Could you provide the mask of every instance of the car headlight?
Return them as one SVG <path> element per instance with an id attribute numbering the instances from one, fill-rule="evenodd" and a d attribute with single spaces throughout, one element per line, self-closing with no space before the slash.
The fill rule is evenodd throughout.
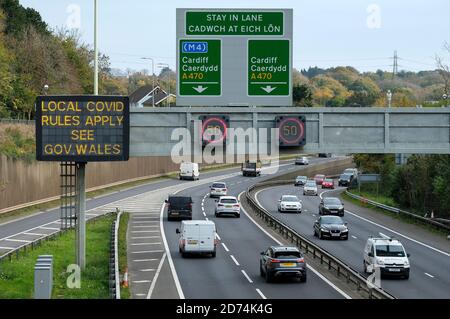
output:
<path id="1" fill-rule="evenodd" d="M 348 232 L 348 229 L 345 229 L 340 232 Z"/>
<path id="2" fill-rule="evenodd" d="M 384 265 L 384 261 L 379 259 L 377 259 L 376 262 L 378 265 Z"/>
<path id="3" fill-rule="evenodd" d="M 325 232 L 329 232 L 329 230 L 325 228 L 321 228 L 321 231 Z"/>
<path id="4" fill-rule="evenodd" d="M 404 264 L 404 266 L 409 266 L 409 261 L 405 261 Z"/>

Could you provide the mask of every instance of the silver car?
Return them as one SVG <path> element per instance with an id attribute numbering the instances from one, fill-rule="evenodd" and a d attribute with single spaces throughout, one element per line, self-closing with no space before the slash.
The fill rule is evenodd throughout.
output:
<path id="1" fill-rule="evenodd" d="M 226 196 L 227 194 L 227 188 L 226 183 L 222 182 L 214 182 L 210 187 L 210 197 L 215 197 Z"/>
<path id="2" fill-rule="evenodd" d="M 222 215 L 233 215 L 238 218 L 240 217 L 240 204 L 237 198 L 233 196 L 222 196 L 217 200 L 216 201 L 215 216 L 218 217 Z"/>
<path id="3" fill-rule="evenodd" d="M 316 182 L 313 180 L 308 180 L 305 185 L 303 189 L 303 195 L 311 195 L 316 196 L 318 195 L 318 191 Z"/>

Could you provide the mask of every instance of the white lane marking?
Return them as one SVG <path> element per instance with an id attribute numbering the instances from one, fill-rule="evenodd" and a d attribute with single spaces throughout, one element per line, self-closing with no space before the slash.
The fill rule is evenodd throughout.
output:
<path id="1" fill-rule="evenodd" d="M 35 233 L 28 232 L 26 233 L 22 233 L 25 235 L 40 236 L 44 236 L 47 234 Z"/>
<path id="2" fill-rule="evenodd" d="M 207 218 L 204 219 L 207 221 L 209 221 L 209 219 Z"/>
<path id="3" fill-rule="evenodd" d="M 136 281 L 132 281 L 132 283 L 148 283 L 152 281 L 150 280 L 140 280 Z"/>
<path id="4" fill-rule="evenodd" d="M 160 236 L 145 236 L 141 237 L 132 237 L 133 240 L 138 239 L 145 239 L 156 238 L 160 238 Z"/>
<path id="5" fill-rule="evenodd" d="M 147 296 L 145 294 L 140 293 L 138 294 L 134 294 L 139 297 Z"/>
<path id="6" fill-rule="evenodd" d="M 221 240 L 220 236 L 216 233 L 216 238 L 219 240 Z"/>
<path id="7" fill-rule="evenodd" d="M 133 233 L 152 233 L 159 232 L 159 230 L 151 230 L 147 231 L 130 231 Z"/>
<path id="8" fill-rule="evenodd" d="M 138 271 L 145 272 L 152 272 L 156 270 L 154 269 L 142 269 Z"/>
<path id="9" fill-rule="evenodd" d="M 140 251 L 130 252 L 134 254 L 149 253 L 157 253 L 164 252 L 164 250 L 148 250 L 146 251 Z"/>
<path id="10" fill-rule="evenodd" d="M 236 259 L 233 255 L 230 255 L 230 256 L 234 263 L 238 266 L 240 266 L 240 265 Z"/>
<path id="11" fill-rule="evenodd" d="M 165 205 L 161 205 L 160 216 L 160 227 L 161 235 L 163 240 L 165 251 L 169 264 L 178 294 L 180 298 L 181 299 L 185 299 L 185 297 L 175 268 L 171 255 L 167 240 L 165 233 L 163 222 L 163 218 Z"/>
<path id="12" fill-rule="evenodd" d="M 262 299 L 267 299 L 265 295 L 261 292 L 261 290 L 257 288 L 256 290 L 259 295 L 260 295 Z"/>
<path id="13" fill-rule="evenodd" d="M 147 294 L 146 299 L 150 299 L 154 289 L 159 276 L 161 270 L 167 254 L 165 252 L 159 264 L 156 272 L 154 276 L 153 281 L 151 285 Z"/>
<path id="14" fill-rule="evenodd" d="M 5 250 L 14 250 L 15 248 L 8 247 L 0 246 L 0 249 Z"/>
<path id="15" fill-rule="evenodd" d="M 204 216 L 205 217 L 206 217 L 206 213 L 204 212 L 202 212 Z"/>
<path id="16" fill-rule="evenodd" d="M 158 225 L 149 226 L 151 225 L 147 226 L 133 226 L 131 227 L 138 228 L 147 228 L 158 227 Z"/>
<path id="17" fill-rule="evenodd" d="M 223 243 L 221 243 L 226 252 L 229 252 L 229 250 L 227 246 Z"/>
<path id="18" fill-rule="evenodd" d="M 316 217 L 316 214 L 312 214 L 313 217 Z"/>
<path id="19" fill-rule="evenodd" d="M 30 243 L 33 242 L 29 240 L 15 239 L 5 239 L 5 241 L 19 242 L 26 243 Z"/>
<path id="20" fill-rule="evenodd" d="M 153 243 L 133 243 L 130 245 L 135 246 L 150 245 L 154 245 L 161 244 L 161 242 L 157 242 Z"/>
<path id="21" fill-rule="evenodd" d="M 355 239 L 357 239 L 357 237 L 352 235 L 351 237 Z"/>
<path id="22" fill-rule="evenodd" d="M 133 262 L 142 262 L 155 261 L 159 259 L 136 259 L 138 260 L 133 260 Z"/>
<path id="23" fill-rule="evenodd" d="M 138 225 L 143 224 L 147 224 L 156 223 L 159 221 L 141 221 L 137 222 L 132 222 L 132 224 Z"/>
<path id="24" fill-rule="evenodd" d="M 430 274 L 425 272 L 425 275 L 430 276 L 428 277 L 434 278 L 434 276 Z"/>
<path id="25" fill-rule="evenodd" d="M 249 282 L 249 283 L 253 283 L 253 282 L 250 277 L 249 277 L 245 271 L 246 270 L 241 270 L 241 271 L 246 278 Z"/>
<path id="26" fill-rule="evenodd" d="M 60 228 L 45 227 L 40 226 L 42 227 L 37 227 L 37 229 L 54 230 L 60 230 Z"/>
<path id="27" fill-rule="evenodd" d="M 306 266 L 310 269 L 321 279 L 344 297 L 347 299 L 352 299 L 351 297 L 339 288 L 326 278 L 323 276 L 316 270 L 312 267 L 308 265 Z M 255 221 L 246 211 L 242 206 L 241 208 L 242 210 L 250 220 L 251 221 L 264 233 L 278 244 L 281 245 L 283 244 L 279 241 L 266 230 Z M 238 195 L 239 201 L 241 197 L 245 192 L 246 191 L 244 191 Z M 259 205 L 261 204 L 257 201 Z"/>

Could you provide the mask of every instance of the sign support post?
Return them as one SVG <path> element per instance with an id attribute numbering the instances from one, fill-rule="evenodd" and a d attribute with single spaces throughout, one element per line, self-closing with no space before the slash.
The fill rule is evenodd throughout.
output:
<path id="1" fill-rule="evenodd" d="M 76 258 L 77 263 L 81 270 L 84 270 L 86 265 L 86 217 L 85 213 L 86 209 L 85 176 L 86 163 L 82 162 L 83 163 L 77 163 L 76 173 L 77 175 L 77 185 L 76 189 L 77 195 L 77 207 L 76 212 L 77 216 L 76 241 L 77 241 L 76 246 L 77 247 Z"/>

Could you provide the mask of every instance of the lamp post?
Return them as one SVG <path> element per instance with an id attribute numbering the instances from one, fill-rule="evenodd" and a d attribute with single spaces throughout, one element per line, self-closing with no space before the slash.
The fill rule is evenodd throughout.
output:
<path id="1" fill-rule="evenodd" d="M 391 90 L 388 90 L 386 95 L 388 100 L 388 107 L 391 108 L 392 94 Z"/>
<path id="2" fill-rule="evenodd" d="M 154 59 L 149 57 L 144 57 L 141 59 L 146 60 L 151 60 L 152 62 L 152 84 L 153 90 L 155 89 L 155 85 L 154 74 L 155 76 L 154 67 Z M 152 99 L 152 107 L 155 107 L 155 97 L 153 92 Z"/>
<path id="3" fill-rule="evenodd" d="M 170 91 L 171 93 L 170 88 L 170 73 L 169 75 L 168 92 L 168 96 L 169 94 L 167 101 L 168 101 L 168 105 L 170 108 Z M 159 63 L 156 65 L 160 68 L 168 68 L 170 71 L 170 68 L 168 64 L 166 63 Z"/>
<path id="4" fill-rule="evenodd" d="M 98 65 L 98 39 L 97 35 L 98 31 L 98 26 L 97 22 L 98 16 L 97 4 L 97 0 L 94 0 L 94 95 L 98 95 L 98 72 L 99 74 Z"/>

